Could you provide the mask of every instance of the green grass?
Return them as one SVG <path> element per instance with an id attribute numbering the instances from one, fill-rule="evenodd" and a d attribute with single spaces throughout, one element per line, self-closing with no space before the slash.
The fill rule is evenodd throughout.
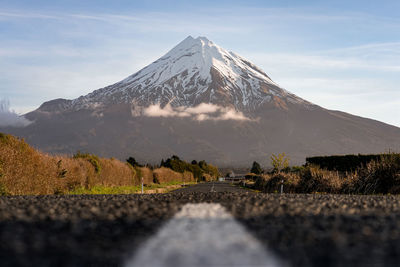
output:
<path id="1" fill-rule="evenodd" d="M 140 191 L 140 188 L 137 186 L 123 186 L 109 187 L 96 185 L 89 189 L 82 187 L 77 188 L 69 192 L 68 194 L 119 194 L 129 194 L 136 193 Z"/>
<path id="2" fill-rule="evenodd" d="M 140 193 L 141 191 L 141 186 L 116 186 L 110 187 L 98 185 L 96 185 L 89 189 L 82 187 L 77 188 L 69 192 L 68 194 L 129 194 Z M 144 191 L 165 188 L 168 186 L 175 185 L 179 185 L 183 183 L 181 182 L 169 182 L 167 183 L 155 184 L 145 185 L 144 187 Z M 188 184 L 193 184 L 196 182 L 191 182 L 189 183 L 185 183 Z"/>

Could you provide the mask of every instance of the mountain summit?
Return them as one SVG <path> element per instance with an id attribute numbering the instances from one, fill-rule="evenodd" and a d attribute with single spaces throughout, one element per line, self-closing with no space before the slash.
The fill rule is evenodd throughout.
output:
<path id="1" fill-rule="evenodd" d="M 36 110 L 25 115 L 32 123 L 22 128 L 4 128 L 0 130 L 23 137 L 31 144 L 47 152 L 73 153 L 78 150 L 98 154 L 102 156 L 125 158 L 132 156 L 143 162 L 157 163 L 163 158 L 176 154 L 187 160 L 204 159 L 223 166 L 247 166 L 254 160 L 266 165 L 271 154 L 285 152 L 289 155 L 293 164 L 303 163 L 306 156 L 351 153 L 373 153 L 400 150 L 400 129 L 380 122 L 355 116 L 342 112 L 328 110 L 302 99 L 280 87 L 262 70 L 244 58 L 220 47 L 204 37 L 193 38 L 189 36 L 162 57 L 126 79 L 73 100 L 57 99 L 44 103 Z"/>
<path id="2" fill-rule="evenodd" d="M 95 91 L 70 102 L 62 108 L 72 108 L 76 110 L 114 104 L 129 103 L 145 107 L 151 105 L 158 104 L 162 107 L 168 104 L 174 107 L 182 106 L 191 107 L 204 103 L 208 103 L 232 108 L 239 111 L 248 113 L 269 102 L 276 102 L 278 106 L 285 102 L 294 103 L 309 106 L 313 105 L 281 88 L 266 74 L 261 69 L 242 57 L 232 52 L 225 50 L 204 37 L 193 38 L 189 36 L 165 55 L 136 73 L 117 83 Z"/>

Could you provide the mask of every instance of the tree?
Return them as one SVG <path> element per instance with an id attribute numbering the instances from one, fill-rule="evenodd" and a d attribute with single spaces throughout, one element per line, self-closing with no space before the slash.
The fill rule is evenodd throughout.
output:
<path id="1" fill-rule="evenodd" d="M 191 164 L 193 165 L 197 165 L 198 164 L 196 160 L 192 160 Z"/>
<path id="2" fill-rule="evenodd" d="M 289 167 L 289 158 L 285 153 L 281 153 L 277 155 L 274 154 L 270 157 L 272 166 L 273 166 L 275 172 L 279 172 L 283 169 Z"/>
<path id="3" fill-rule="evenodd" d="M 201 169 L 205 169 L 207 167 L 207 163 L 204 161 L 206 160 L 202 160 L 198 162 L 198 164 Z"/>
<path id="4" fill-rule="evenodd" d="M 179 162 L 180 158 L 176 155 L 174 155 L 170 158 L 173 160 L 178 160 Z"/>
<path id="5" fill-rule="evenodd" d="M 131 166 L 136 167 L 141 167 L 143 166 L 139 164 L 135 159 L 136 158 L 130 157 L 126 160 Z"/>
<path id="6" fill-rule="evenodd" d="M 250 171 L 250 172 L 258 175 L 262 174 L 263 171 L 259 163 L 255 161 L 254 161 L 252 165 L 252 167 Z"/>

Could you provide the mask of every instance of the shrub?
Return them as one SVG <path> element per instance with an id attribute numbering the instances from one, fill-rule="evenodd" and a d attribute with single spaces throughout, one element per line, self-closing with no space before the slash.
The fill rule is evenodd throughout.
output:
<path id="1" fill-rule="evenodd" d="M 122 162 L 116 159 L 111 159 L 99 158 L 99 162 L 102 167 L 101 173 L 97 174 L 96 179 L 96 185 L 109 186 L 129 186 L 138 185 L 135 180 L 136 171 L 129 166 L 126 162 Z"/>
<path id="2" fill-rule="evenodd" d="M 145 185 L 149 185 L 149 184 L 153 183 L 153 171 L 145 167 L 138 167 L 136 168 L 135 168 L 137 172 L 137 176 L 138 184 L 141 184 L 141 180 L 143 177 L 143 181 Z"/>
<path id="3" fill-rule="evenodd" d="M 96 174 L 101 172 L 101 166 L 99 160 L 99 158 L 95 155 L 87 153 L 82 153 L 79 151 L 72 157 L 76 159 L 81 158 L 85 159 L 92 164 L 95 169 Z"/>
<path id="4" fill-rule="evenodd" d="M 297 191 L 297 187 L 299 182 L 299 177 L 300 176 L 291 174 L 283 173 L 274 173 L 276 174 L 269 175 L 257 176 L 256 180 L 255 181 L 255 188 L 265 192 L 273 193 L 274 192 L 280 192 L 280 189 L 283 181 L 284 188 L 284 192 L 287 193 L 294 193 Z"/>
<path id="5" fill-rule="evenodd" d="M 274 172 L 280 172 L 281 170 L 286 168 L 289 167 L 289 158 L 285 153 L 281 153 L 277 155 L 274 154 L 270 157 L 271 161 L 271 165 L 273 166 L 274 170 Z"/>
<path id="6" fill-rule="evenodd" d="M 8 137 L 7 136 L 6 134 L 0 132 L 0 141 L 2 142 L 6 142 Z"/>
<path id="7" fill-rule="evenodd" d="M 172 157 L 161 161 L 161 167 L 164 167 L 180 173 L 189 172 L 193 173 L 194 178 L 198 180 L 207 181 L 213 178 L 218 178 L 219 174 L 218 168 L 212 165 L 207 163 L 203 160 L 198 162 L 194 160 L 191 163 L 181 160 L 178 156 L 174 155 Z"/>
<path id="8" fill-rule="evenodd" d="M 194 177 L 192 173 L 190 172 L 184 171 L 186 172 L 182 173 L 175 172 L 168 168 L 163 167 L 158 169 L 154 170 L 153 175 L 153 179 L 159 183 L 165 183 L 177 181 L 181 181 L 190 182 L 194 181 Z"/>
<path id="9" fill-rule="evenodd" d="M 139 164 L 135 159 L 136 158 L 130 157 L 125 161 L 133 167 L 141 167 L 143 166 Z"/>
<path id="10" fill-rule="evenodd" d="M 140 179 L 143 175 L 146 184 L 150 184 L 154 182 L 154 173 L 158 169 L 152 170 L 145 167 L 133 167 L 129 164 L 115 159 L 110 159 L 100 158 L 94 155 L 89 154 L 77 153 L 72 157 L 57 155 L 59 156 L 52 156 L 39 152 L 28 145 L 24 140 L 5 134 L 0 134 L 0 195 L 20 195 L 65 194 L 80 188 L 85 188 L 89 190 L 98 187 L 113 187 L 134 186 L 140 184 Z M 160 182 L 168 181 L 174 179 L 178 179 L 175 181 L 194 181 L 193 174 L 186 171 L 182 173 L 178 173 L 168 169 L 171 175 L 165 176 L 160 176 Z"/>
<path id="11" fill-rule="evenodd" d="M 312 166 L 312 165 L 305 168 L 299 173 L 300 179 L 298 186 L 298 192 L 309 193 L 317 192 L 336 193 L 340 193 L 341 188 L 344 180 L 340 178 L 339 173 L 321 169 L 317 166 Z"/>
<path id="12" fill-rule="evenodd" d="M 374 160 L 370 162 L 363 168 L 358 169 L 354 179 L 353 184 L 349 186 L 349 191 L 353 191 L 355 193 L 369 194 L 384 193 L 400 193 L 400 154 L 387 154 L 381 156 L 380 160 Z"/>
<path id="13" fill-rule="evenodd" d="M 262 169 L 259 163 L 255 161 L 254 161 L 251 168 L 250 172 L 254 174 L 259 175 L 263 173 Z"/>
<path id="14" fill-rule="evenodd" d="M 389 156 L 392 154 L 390 153 L 386 154 L 382 154 L 360 155 L 362 154 L 354 155 L 341 155 L 327 156 L 311 157 L 307 157 L 306 160 L 307 165 L 318 165 L 320 168 L 329 170 L 334 171 L 347 172 L 351 172 L 355 171 L 359 168 L 365 167 L 369 162 L 373 161 L 377 161 L 381 160 L 382 156 Z"/>
<path id="15" fill-rule="evenodd" d="M 256 181 L 258 179 L 262 177 L 261 175 L 257 175 L 253 173 L 249 173 L 245 175 L 245 179 L 248 180 Z M 228 177 L 227 175 L 226 177 Z"/>

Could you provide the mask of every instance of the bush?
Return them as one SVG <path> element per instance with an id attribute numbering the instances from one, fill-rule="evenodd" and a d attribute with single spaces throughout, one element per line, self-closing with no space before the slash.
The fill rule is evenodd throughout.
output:
<path id="1" fill-rule="evenodd" d="M 322 169 L 317 166 L 311 166 L 308 166 L 299 172 L 300 179 L 298 185 L 297 192 L 308 193 L 318 192 L 335 193 L 340 193 L 341 188 L 343 183 L 343 179 L 341 179 L 338 173 Z"/>
<path id="2" fill-rule="evenodd" d="M 283 185 L 284 193 L 293 193 L 297 192 L 297 188 L 299 181 L 299 177 L 296 175 L 289 174 L 280 172 L 282 173 L 275 173 L 271 175 L 269 175 L 257 176 L 254 186 L 256 190 L 257 189 L 267 193 L 280 192 L 280 190 L 283 180 Z"/>
<path id="3" fill-rule="evenodd" d="M 250 172 L 254 174 L 259 175 L 263 173 L 263 171 L 259 163 L 255 161 L 254 161 L 251 168 Z"/>
<path id="4" fill-rule="evenodd" d="M 400 193 L 400 154 L 387 154 L 381 156 L 380 160 L 374 160 L 368 163 L 365 168 L 359 168 L 353 182 L 353 184 L 348 187 L 348 191 L 351 191 L 355 193 L 368 194 L 374 194 L 381 193 L 385 194 L 389 193 L 396 194 Z"/>
<path id="5" fill-rule="evenodd" d="M 392 154 L 382 154 L 360 155 L 362 154 L 354 155 L 340 155 L 330 156 L 310 157 L 306 157 L 306 165 L 317 165 L 321 168 L 333 171 L 348 172 L 356 171 L 359 168 L 365 167 L 369 162 L 373 161 L 377 161 L 381 160 L 382 156 L 387 156 Z"/>
<path id="6" fill-rule="evenodd" d="M 133 167 L 144 167 L 138 163 L 135 159 L 136 158 L 130 157 L 125 161 Z"/>
<path id="7" fill-rule="evenodd" d="M 61 156 L 51 156 L 40 152 L 32 148 L 21 139 L 8 135 L 0 134 L 0 161 L 1 163 L 0 194 L 16 195 L 35 194 L 52 194 L 56 193 L 61 194 L 66 193 L 79 187 L 83 187 L 90 188 L 95 185 L 105 185 L 110 186 L 125 185 L 129 186 L 134 184 L 134 171 L 126 164 L 114 159 L 103 159 L 93 155 L 78 153 L 73 157 Z"/>
<path id="8" fill-rule="evenodd" d="M 271 165 L 273 166 L 274 172 L 280 172 L 281 170 L 286 168 L 289 167 L 289 158 L 285 153 L 281 153 L 277 155 L 274 154 L 270 157 L 271 161 Z"/>
<path id="9" fill-rule="evenodd" d="M 174 155 L 172 157 L 161 161 L 161 167 L 164 167 L 180 173 L 189 172 L 193 173 L 194 178 L 200 181 L 208 181 L 219 176 L 218 168 L 212 165 L 207 163 L 203 160 L 198 162 L 194 160 L 191 163 L 181 160 L 178 156 Z"/>
<path id="10" fill-rule="evenodd" d="M 269 174 L 261 176 L 254 176 L 255 179 L 254 188 L 266 192 L 279 192 L 281 181 L 284 180 L 284 192 L 309 193 L 321 192 L 328 193 L 365 194 L 400 194 L 400 154 L 381 154 L 378 159 L 371 161 L 365 165 L 359 166 L 355 171 L 347 172 L 332 171 L 318 167 L 320 166 L 308 164 L 307 166 L 287 168 L 282 172 Z"/>
<path id="11" fill-rule="evenodd" d="M 182 173 L 175 172 L 168 168 L 163 167 L 155 170 L 154 169 L 153 176 L 154 181 L 157 181 L 157 183 L 165 183 L 177 181 L 193 182 L 195 180 L 193 174 L 189 172 L 185 171 L 186 172 Z"/>
<path id="12" fill-rule="evenodd" d="M 154 182 L 154 174 L 158 171 L 143 167 L 133 167 L 129 164 L 115 159 L 110 159 L 100 158 L 91 154 L 76 153 L 73 157 L 63 156 L 52 156 L 40 152 L 32 148 L 23 140 L 10 135 L 0 134 L 0 195 L 22 195 L 65 194 L 80 188 L 84 188 L 88 190 L 97 187 L 112 187 L 135 186 L 140 184 L 140 179 L 143 175 L 146 184 L 150 184 Z M 157 178 L 159 182 L 170 181 L 176 182 L 187 181 L 194 181 L 193 174 L 186 171 L 182 173 L 178 173 L 168 169 L 169 173 L 167 176 L 162 175 Z"/>
<path id="13" fill-rule="evenodd" d="M 261 175 L 257 175 L 253 173 L 249 173 L 245 175 L 245 179 L 248 180 L 256 181 L 258 179 L 262 177 Z M 230 176 L 225 176 L 228 177 Z"/>
<path id="14" fill-rule="evenodd" d="M 82 153 L 79 151 L 72 157 L 76 159 L 80 158 L 85 159 L 92 164 L 92 165 L 95 169 L 96 174 L 101 172 L 101 166 L 99 160 L 99 158 L 95 155 L 87 153 Z"/>

